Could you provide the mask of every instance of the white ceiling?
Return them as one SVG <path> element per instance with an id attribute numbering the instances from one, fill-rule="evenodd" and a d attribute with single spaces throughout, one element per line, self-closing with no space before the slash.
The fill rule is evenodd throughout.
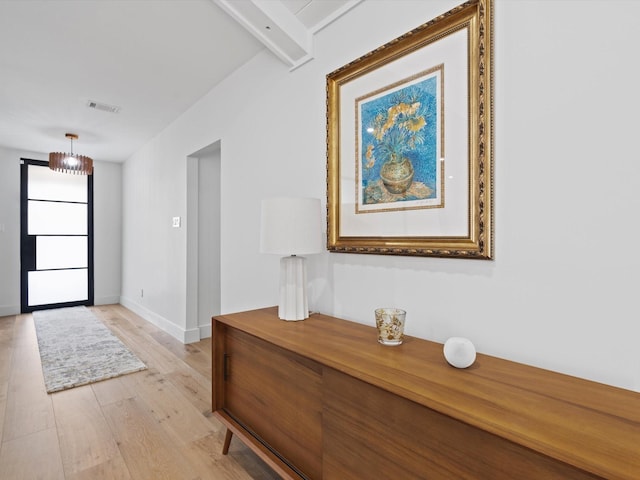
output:
<path id="1" fill-rule="evenodd" d="M 293 68 L 311 59 L 313 34 L 362 0 L 21 0 L 0 0 L 0 146 L 38 152 L 69 151 L 69 141 L 63 136 L 67 132 L 79 134 L 79 140 L 74 143 L 74 151 L 103 161 L 123 161 L 185 111 L 223 79 L 262 50 L 268 48 L 283 61 L 283 68 Z M 87 107 L 90 101 L 120 107 L 118 114 Z"/>

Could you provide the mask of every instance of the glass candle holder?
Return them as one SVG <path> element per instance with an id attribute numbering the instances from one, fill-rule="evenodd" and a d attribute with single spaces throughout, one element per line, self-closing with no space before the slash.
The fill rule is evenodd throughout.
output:
<path id="1" fill-rule="evenodd" d="M 403 310 L 395 308 L 380 308 L 375 310 L 376 325 L 378 332 L 378 340 L 380 344 L 393 346 L 402 344 L 403 340 L 406 312 Z"/>

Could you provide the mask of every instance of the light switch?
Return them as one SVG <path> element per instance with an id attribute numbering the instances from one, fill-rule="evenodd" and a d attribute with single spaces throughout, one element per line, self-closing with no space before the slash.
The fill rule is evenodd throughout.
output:
<path id="1" fill-rule="evenodd" d="M 175 228 L 179 228 L 181 224 L 181 217 L 173 217 L 172 222 L 172 227 Z"/>

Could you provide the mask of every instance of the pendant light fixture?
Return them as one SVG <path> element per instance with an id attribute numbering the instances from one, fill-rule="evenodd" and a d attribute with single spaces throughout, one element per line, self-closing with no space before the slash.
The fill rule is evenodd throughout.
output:
<path id="1" fill-rule="evenodd" d="M 66 133 L 65 137 L 70 139 L 71 145 L 70 153 L 52 152 L 49 155 L 49 168 L 57 172 L 84 175 L 91 175 L 93 171 L 93 160 L 89 157 L 73 153 L 73 141 L 78 139 L 78 135 L 71 133 Z"/>

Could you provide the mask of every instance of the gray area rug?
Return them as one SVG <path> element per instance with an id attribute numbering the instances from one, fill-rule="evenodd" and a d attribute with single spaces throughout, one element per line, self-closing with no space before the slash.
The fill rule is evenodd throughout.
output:
<path id="1" fill-rule="evenodd" d="M 142 362 L 86 307 L 71 307 L 33 312 L 46 389 L 50 393 L 91 383 L 146 369 L 146 365 Z"/>

